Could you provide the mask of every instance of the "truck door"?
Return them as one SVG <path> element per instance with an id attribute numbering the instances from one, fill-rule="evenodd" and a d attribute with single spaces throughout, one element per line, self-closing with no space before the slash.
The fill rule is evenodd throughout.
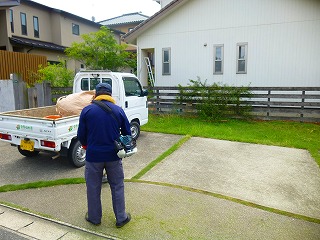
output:
<path id="1" fill-rule="evenodd" d="M 102 83 L 107 83 L 111 85 L 112 87 L 112 96 L 116 102 L 116 104 L 120 106 L 121 101 L 120 100 L 119 83 L 117 79 L 113 78 L 110 76 L 103 76 L 101 80 Z"/>
<path id="2" fill-rule="evenodd" d="M 138 119 L 140 121 L 140 125 L 147 123 L 148 119 L 147 97 L 143 95 L 143 91 L 140 83 L 138 79 L 134 77 L 128 76 L 126 77 L 122 77 L 124 85 L 125 93 L 124 110 L 130 122 L 134 119 Z"/>

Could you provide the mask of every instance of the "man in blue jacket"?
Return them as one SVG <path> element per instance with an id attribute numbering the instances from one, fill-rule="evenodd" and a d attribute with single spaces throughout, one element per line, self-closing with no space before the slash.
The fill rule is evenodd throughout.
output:
<path id="1" fill-rule="evenodd" d="M 80 142 L 86 150 L 86 158 L 85 175 L 87 191 L 87 195 L 88 211 L 85 218 L 89 222 L 95 225 L 100 225 L 102 216 L 101 195 L 101 191 L 103 171 L 105 170 L 107 174 L 107 178 L 111 189 L 113 209 L 116 219 L 116 227 L 122 227 L 131 220 L 130 214 L 125 212 L 124 181 L 124 175 L 122 161 L 117 155 L 114 142 L 121 135 L 131 135 L 130 124 L 122 108 L 115 104 L 115 100 L 111 97 L 112 91 L 111 85 L 106 83 L 99 83 L 96 87 L 96 93 L 95 100 L 100 101 L 110 107 L 113 113 L 109 113 L 105 111 L 99 106 L 95 104 L 90 104 L 83 109 L 80 115 L 78 134 L 78 138 Z"/>

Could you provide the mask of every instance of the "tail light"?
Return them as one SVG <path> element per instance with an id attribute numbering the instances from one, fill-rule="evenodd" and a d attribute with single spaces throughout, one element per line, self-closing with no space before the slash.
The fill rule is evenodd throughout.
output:
<path id="1" fill-rule="evenodd" d="M 41 146 L 52 148 L 55 148 L 56 147 L 55 142 L 43 140 L 41 140 Z"/>
<path id="2" fill-rule="evenodd" d="M 11 135 L 7 134 L 0 133 L 0 138 L 6 140 L 12 140 Z"/>

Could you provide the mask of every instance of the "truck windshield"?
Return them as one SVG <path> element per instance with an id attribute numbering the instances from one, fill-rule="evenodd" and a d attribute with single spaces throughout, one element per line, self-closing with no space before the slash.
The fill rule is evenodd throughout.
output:
<path id="1" fill-rule="evenodd" d="M 94 90 L 97 84 L 101 82 L 110 84 L 112 87 L 112 79 L 110 78 L 82 78 L 81 81 L 81 90 L 84 91 Z"/>
<path id="2" fill-rule="evenodd" d="M 125 90 L 125 95 L 128 96 L 141 96 L 142 92 L 142 89 L 140 83 L 137 78 L 131 77 L 123 77 L 124 86 Z"/>

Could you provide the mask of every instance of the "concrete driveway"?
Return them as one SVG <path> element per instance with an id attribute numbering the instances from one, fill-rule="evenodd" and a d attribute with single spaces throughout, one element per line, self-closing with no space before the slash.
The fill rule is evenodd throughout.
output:
<path id="1" fill-rule="evenodd" d="M 0 200 L 13 203 L 43 214 L 47 214 L 67 223 L 125 239 L 186 239 L 181 236 L 192 239 L 319 239 L 320 233 L 320 169 L 307 151 L 296 149 L 226 141 L 193 137 L 186 142 L 178 149 L 136 181 L 129 180 L 146 166 L 180 140 L 184 136 L 142 132 L 138 142 L 138 153 L 122 161 L 125 169 L 127 205 L 133 216 L 133 220 L 124 231 L 119 231 L 113 227 L 113 216 L 110 204 L 110 195 L 108 191 L 103 191 L 103 198 L 106 202 L 102 227 L 96 228 L 87 225 L 83 218 L 86 209 L 85 184 L 0 193 Z M 19 155 L 17 151 L 6 144 L 0 143 L 3 158 L 0 173 L 0 184 L 20 183 L 71 177 L 83 177 L 83 168 L 77 169 L 72 167 L 66 159 L 60 158 L 54 160 L 50 159 L 50 154 L 44 154 L 31 160 Z M 108 185 L 104 185 L 104 189 L 108 189 Z"/>

